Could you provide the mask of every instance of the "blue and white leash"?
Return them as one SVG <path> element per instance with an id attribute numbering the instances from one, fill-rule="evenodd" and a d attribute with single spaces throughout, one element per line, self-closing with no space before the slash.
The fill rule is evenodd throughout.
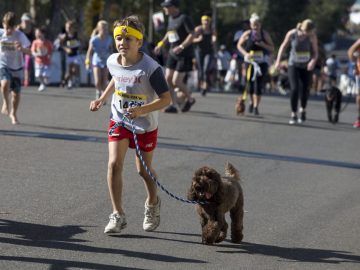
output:
<path id="1" fill-rule="evenodd" d="M 133 119 L 129 119 L 125 114 L 120 122 L 116 122 L 113 127 L 109 130 L 109 134 L 111 137 L 113 133 L 116 128 L 120 126 L 125 126 L 125 120 L 127 119 L 131 126 L 134 139 L 136 148 L 136 151 L 141 162 L 147 173 L 156 184 L 163 191 L 171 197 L 177 200 L 185 203 L 194 204 L 203 204 L 201 205 L 207 204 L 207 202 L 197 201 L 193 201 L 182 198 L 172 193 L 163 186 L 156 178 L 152 173 L 146 164 L 142 156 L 138 143 L 137 136 L 135 131 L 135 127 L 133 121 Z"/>

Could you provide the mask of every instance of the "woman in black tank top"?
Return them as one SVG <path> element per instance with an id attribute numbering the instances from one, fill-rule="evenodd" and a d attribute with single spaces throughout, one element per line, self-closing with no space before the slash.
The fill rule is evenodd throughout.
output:
<path id="1" fill-rule="evenodd" d="M 259 110 L 258 110 L 264 85 L 264 79 L 268 71 L 268 66 L 270 58 L 270 54 L 274 51 L 274 46 L 271 38 L 268 32 L 262 29 L 259 16 L 255 13 L 251 15 L 250 21 L 250 25 L 251 29 L 244 32 L 237 44 L 237 48 L 244 57 L 245 61 L 251 61 L 256 63 L 252 64 L 246 63 L 245 68 L 251 72 L 251 79 L 255 70 L 255 66 L 258 65 L 261 71 L 261 75 L 256 76 L 256 80 L 248 79 L 247 77 L 247 89 L 246 89 L 249 93 L 250 100 L 249 103 L 249 113 L 254 113 L 255 115 L 259 115 Z"/>
<path id="2" fill-rule="evenodd" d="M 193 43 L 197 45 L 195 50 L 199 76 L 199 84 L 202 95 L 205 95 L 208 90 L 210 82 L 209 77 L 211 70 L 211 66 L 214 56 L 213 44 L 216 42 L 216 33 L 212 30 L 211 25 L 211 19 L 208 15 L 201 16 L 201 24 L 195 28 L 195 31 Z"/>

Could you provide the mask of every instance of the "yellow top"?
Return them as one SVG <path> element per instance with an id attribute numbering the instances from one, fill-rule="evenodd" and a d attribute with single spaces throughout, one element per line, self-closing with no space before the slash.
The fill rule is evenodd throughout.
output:
<path id="1" fill-rule="evenodd" d="M 136 29 L 129 26 L 116 26 L 113 33 L 114 35 L 114 40 L 118 35 L 127 36 L 132 36 L 140 40 L 143 39 L 143 34 L 139 31 Z"/>

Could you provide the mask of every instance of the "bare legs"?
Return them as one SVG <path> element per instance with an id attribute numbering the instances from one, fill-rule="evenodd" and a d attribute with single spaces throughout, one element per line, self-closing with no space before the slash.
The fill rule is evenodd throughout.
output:
<path id="1" fill-rule="evenodd" d="M 118 212 L 121 216 L 124 212 L 122 205 L 122 199 L 123 179 L 122 175 L 125 156 L 127 151 L 129 147 L 129 140 L 124 139 L 122 140 L 113 142 L 109 142 L 109 157 L 107 178 L 109 191 L 113 209 L 113 212 Z M 138 156 L 136 156 L 136 165 L 138 172 L 143 179 L 147 193 L 147 201 L 149 205 L 155 205 L 157 202 L 157 192 L 156 185 L 147 173 L 143 167 Z M 153 151 L 149 152 L 141 152 L 145 162 L 153 174 L 153 175 L 157 176 L 155 172 L 151 166 L 153 155 Z"/>
<path id="2" fill-rule="evenodd" d="M 1 83 L 1 92 L 3 100 L 2 109 L 1 108 L 1 113 L 9 116 L 13 125 L 15 125 L 19 123 L 17 117 L 17 112 L 20 101 L 20 93 L 17 93 L 13 91 L 11 91 L 11 109 L 9 112 L 9 97 L 10 81 L 6 80 L 2 80 Z"/>

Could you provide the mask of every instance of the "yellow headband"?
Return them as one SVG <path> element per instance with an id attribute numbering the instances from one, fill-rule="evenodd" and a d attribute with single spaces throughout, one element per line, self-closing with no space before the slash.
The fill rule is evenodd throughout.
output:
<path id="1" fill-rule="evenodd" d="M 126 35 L 132 36 L 140 40 L 144 39 L 143 38 L 143 34 L 139 31 L 134 28 L 133 28 L 129 26 L 116 26 L 113 32 L 114 36 L 114 40 L 118 35 L 123 35 L 128 36 Z"/>
<path id="2" fill-rule="evenodd" d="M 201 17 L 202 22 L 204 20 L 209 20 L 210 22 L 211 18 L 211 17 L 205 15 Z"/>

